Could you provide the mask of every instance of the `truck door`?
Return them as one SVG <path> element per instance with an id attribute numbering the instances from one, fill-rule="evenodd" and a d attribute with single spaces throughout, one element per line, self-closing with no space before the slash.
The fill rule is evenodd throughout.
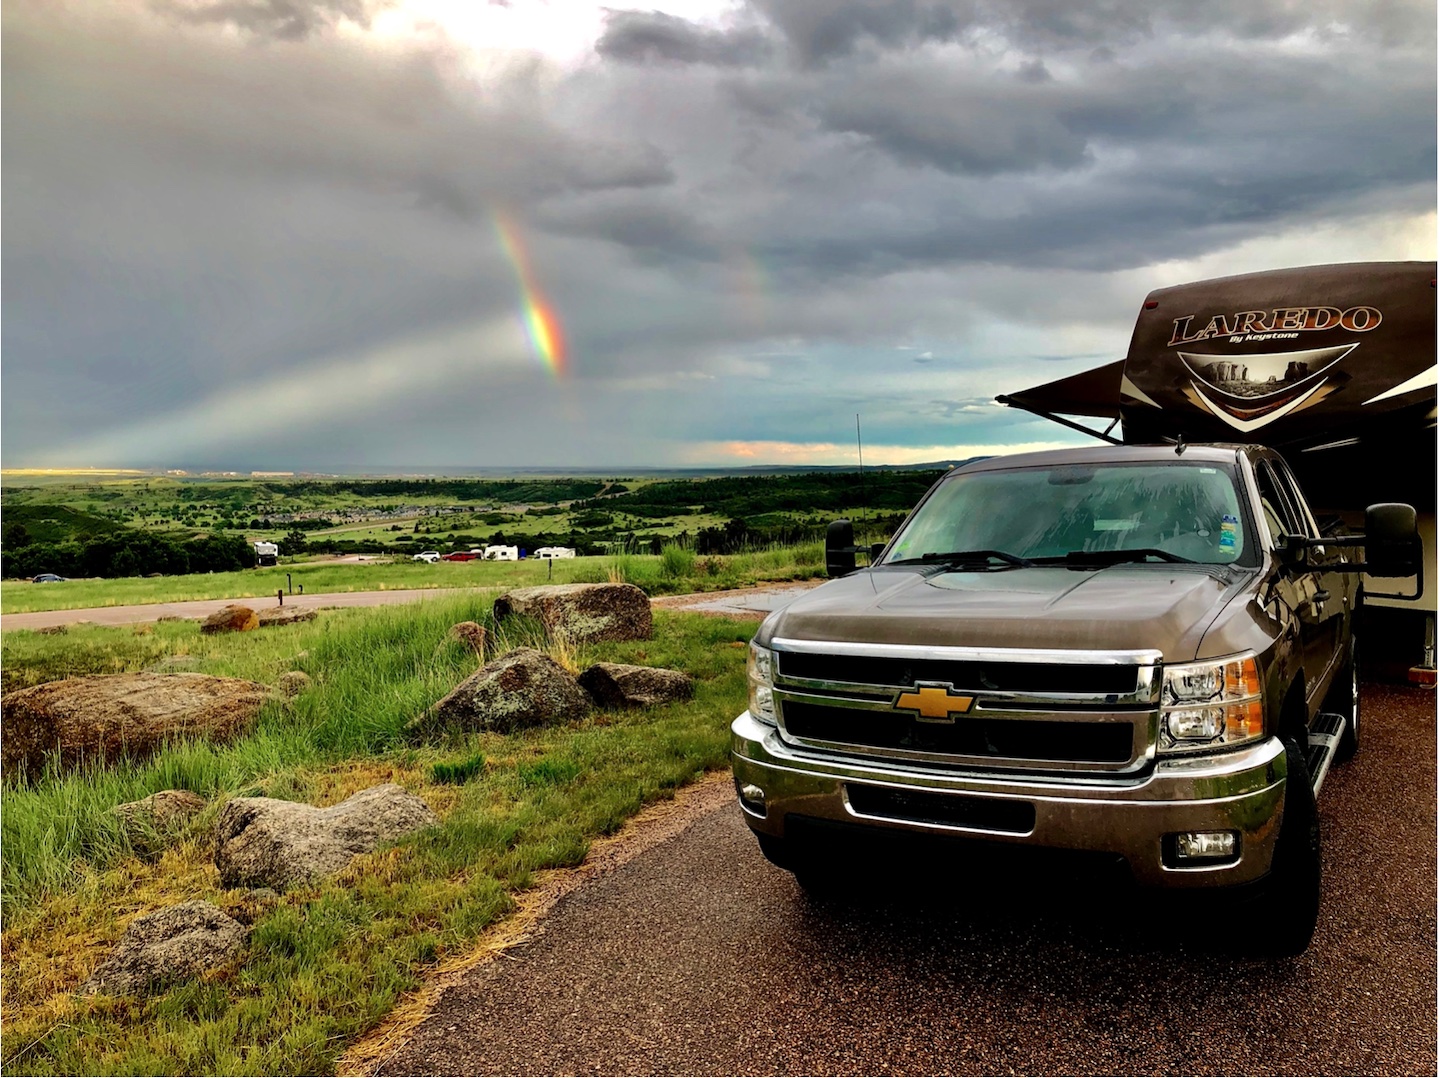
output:
<path id="1" fill-rule="evenodd" d="M 1337 665 L 1342 663 L 1349 652 L 1347 631 L 1348 619 L 1356 588 L 1356 576 L 1340 571 L 1346 560 L 1339 548 L 1321 546 L 1313 549 L 1310 554 L 1311 562 L 1315 568 L 1319 591 L 1316 597 L 1318 604 L 1316 611 L 1320 629 L 1315 638 L 1317 653 L 1314 663 L 1322 668 L 1322 682 L 1315 691 L 1326 690 Z M 1287 462 L 1277 457 L 1273 462 L 1282 493 L 1289 495 L 1297 508 L 1308 537 L 1319 538 L 1320 534 L 1308 501 Z"/>
<path id="2" fill-rule="evenodd" d="M 1329 595 L 1322 582 L 1322 574 L 1314 568 L 1315 559 L 1308 565 L 1297 562 L 1283 572 L 1280 595 L 1297 620 L 1300 634 L 1307 700 L 1322 688 L 1334 651 L 1334 627 L 1327 622 L 1326 605 L 1341 602 L 1341 584 Z M 1266 527 L 1270 530 L 1272 545 L 1282 533 L 1313 538 L 1303 502 L 1297 500 L 1297 492 L 1282 481 L 1273 461 L 1267 458 L 1254 462 Z"/>

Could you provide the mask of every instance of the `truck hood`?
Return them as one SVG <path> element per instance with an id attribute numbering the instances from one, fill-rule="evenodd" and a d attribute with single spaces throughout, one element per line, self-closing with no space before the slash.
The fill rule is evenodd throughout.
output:
<path id="1" fill-rule="evenodd" d="M 756 637 L 764 646 L 775 638 L 866 643 L 987 647 L 1110 650 L 1158 649 L 1169 663 L 1194 660 L 1203 635 L 1249 574 L 1225 567 L 1132 564 L 1085 570 L 1049 566 L 976 572 L 957 572 L 925 568 L 864 571 L 826 583 L 771 616 Z"/>

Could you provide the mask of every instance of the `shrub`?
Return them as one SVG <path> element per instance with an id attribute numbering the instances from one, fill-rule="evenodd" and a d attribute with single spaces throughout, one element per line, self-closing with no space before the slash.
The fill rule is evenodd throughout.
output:
<path id="1" fill-rule="evenodd" d="M 661 565 L 663 574 L 668 577 L 675 578 L 686 577 L 692 574 L 696 557 L 692 552 L 674 544 L 670 544 L 663 547 L 661 551 Z"/>

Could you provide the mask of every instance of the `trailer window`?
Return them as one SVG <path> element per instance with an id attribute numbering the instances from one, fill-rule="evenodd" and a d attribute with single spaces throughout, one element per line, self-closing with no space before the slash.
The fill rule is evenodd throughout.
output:
<path id="1" fill-rule="evenodd" d="M 1160 549 L 1197 562 L 1254 564 L 1253 554 L 1247 553 L 1246 524 L 1234 477 L 1230 470 L 1204 464 L 1076 464 L 957 474 L 942 484 L 920 508 L 895 540 L 886 563 L 951 551 L 998 550 L 1028 558 L 1062 557 L 1073 552 Z"/>

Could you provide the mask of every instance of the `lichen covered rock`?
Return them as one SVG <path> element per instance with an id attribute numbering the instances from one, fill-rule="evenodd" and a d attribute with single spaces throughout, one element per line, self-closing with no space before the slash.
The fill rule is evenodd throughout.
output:
<path id="1" fill-rule="evenodd" d="M 213 904 L 201 901 L 189 901 L 135 919 L 110 955 L 83 984 L 80 991 L 88 994 L 139 995 L 155 993 L 179 981 L 190 980 L 230 960 L 244 947 L 249 930 Z"/>
<path id="2" fill-rule="evenodd" d="M 516 649 L 480 668 L 424 715 L 411 724 L 412 733 L 422 736 L 447 731 L 493 730 L 503 732 L 528 727 L 562 724 L 582 717 L 590 711 L 593 703 L 571 674 L 548 656 L 531 648 Z"/>
<path id="3" fill-rule="evenodd" d="M 522 588 L 502 594 L 494 603 L 494 612 L 497 622 L 513 615 L 533 617 L 539 620 L 550 637 L 562 637 L 574 643 L 649 639 L 652 629 L 652 617 L 649 599 L 641 589 L 631 584 L 571 584 Z"/>
<path id="4" fill-rule="evenodd" d="M 600 706 L 613 708 L 644 707 L 688 699 L 694 694 L 694 680 L 688 675 L 679 671 L 663 668 L 613 663 L 597 663 L 584 670 L 577 681 Z"/>
<path id="5" fill-rule="evenodd" d="M 223 743 L 249 730 L 269 693 L 267 687 L 251 681 L 192 673 L 163 674 L 147 672 L 70 678 L 11 692 L 0 701 L 4 734 L 0 742 L 0 759 L 7 774 L 37 773 L 49 759 L 57 760 L 62 767 L 73 767 L 87 761 L 110 762 L 121 758 L 144 759 L 168 741 L 191 738 Z"/>
<path id="6" fill-rule="evenodd" d="M 251 608 L 236 604 L 231 604 L 202 620 L 200 628 L 203 634 L 252 631 L 258 628 L 260 623 L 257 613 Z"/>
<path id="7" fill-rule="evenodd" d="M 280 890 L 317 881 L 341 871 L 356 857 L 439 822 L 426 803 L 396 784 L 387 784 L 365 789 L 324 810 L 307 804 L 260 797 L 231 799 L 218 818 L 215 861 L 224 887 L 267 887 Z"/>

